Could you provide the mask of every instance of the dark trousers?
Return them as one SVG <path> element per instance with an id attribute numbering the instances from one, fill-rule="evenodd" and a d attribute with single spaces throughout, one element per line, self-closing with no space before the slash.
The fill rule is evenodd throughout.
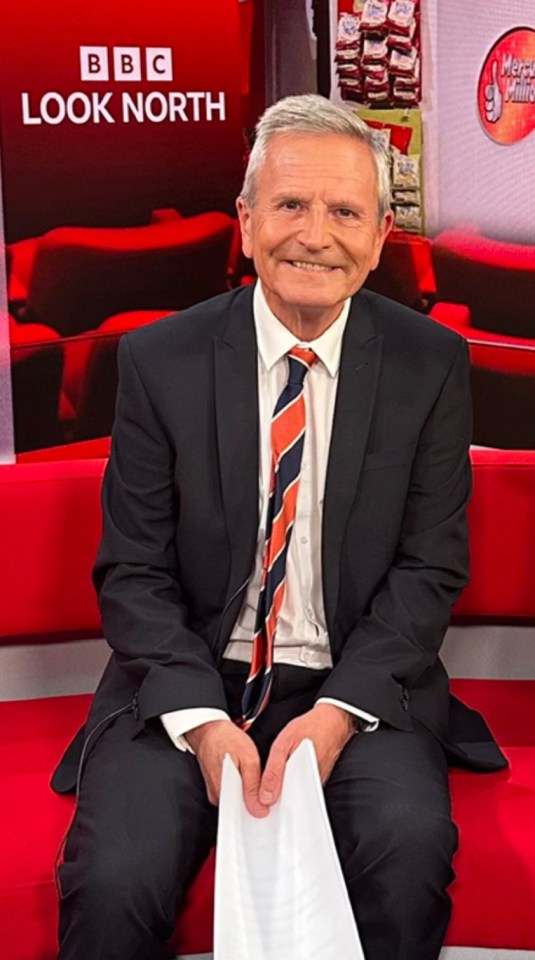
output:
<path id="1" fill-rule="evenodd" d="M 60 869 L 60 960 L 163 960 L 173 955 L 166 944 L 174 928 L 177 910 L 189 885 L 216 840 L 217 810 L 209 803 L 196 757 L 176 750 L 157 718 L 140 732 L 131 714 L 119 717 L 101 736 L 86 762 L 76 815 L 66 843 L 64 862 Z M 342 867 L 367 960 L 437 960 L 449 919 L 450 902 L 446 889 L 453 877 L 451 860 L 457 844 L 457 831 L 451 820 L 446 760 L 441 746 L 425 728 L 417 724 L 412 734 L 381 725 L 377 732 L 357 734 L 344 749 L 325 788 L 326 803 Z M 325 674 L 298 667 L 276 666 L 271 702 L 250 731 L 264 761 L 275 736 L 289 720 L 311 708 Z M 247 667 L 227 663 L 224 676 L 231 715 L 237 715 Z"/>

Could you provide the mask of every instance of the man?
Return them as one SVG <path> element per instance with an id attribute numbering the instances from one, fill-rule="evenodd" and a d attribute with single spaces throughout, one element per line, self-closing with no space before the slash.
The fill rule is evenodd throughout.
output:
<path id="1" fill-rule="evenodd" d="M 253 257 L 260 281 L 254 286 L 222 296 L 124 338 L 120 352 L 120 383 L 112 454 L 103 491 L 104 534 L 95 572 L 106 636 L 115 651 L 99 687 L 84 736 L 78 808 L 61 867 L 61 960 L 158 960 L 167 956 L 176 908 L 214 841 L 223 758 L 228 752 L 241 772 L 246 805 L 253 816 L 266 816 L 280 793 L 286 760 L 305 737 L 314 743 L 332 828 L 367 960 L 435 960 L 450 916 L 447 889 L 457 837 L 450 815 L 446 757 L 479 769 L 497 769 L 505 763 L 481 718 L 449 697 L 447 676 L 438 656 L 451 606 L 467 580 L 465 509 L 470 490 L 468 357 L 464 340 L 419 314 L 361 289 L 391 227 L 387 160 L 363 123 L 320 97 L 310 95 L 282 100 L 262 117 L 238 206 L 245 254 Z M 75 743 L 55 778 L 57 789 L 69 789 L 80 753 Z"/>

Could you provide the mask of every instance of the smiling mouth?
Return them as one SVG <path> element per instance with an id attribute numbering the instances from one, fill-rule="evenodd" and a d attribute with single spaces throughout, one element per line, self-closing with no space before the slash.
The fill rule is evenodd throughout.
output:
<path id="1" fill-rule="evenodd" d="M 325 274 L 337 269 L 337 267 L 319 263 L 296 260 L 288 260 L 287 263 L 297 269 L 312 272 Z"/>

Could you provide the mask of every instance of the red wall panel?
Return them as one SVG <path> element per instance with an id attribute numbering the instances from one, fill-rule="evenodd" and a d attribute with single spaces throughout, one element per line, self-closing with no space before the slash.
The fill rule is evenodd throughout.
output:
<path id="1" fill-rule="evenodd" d="M 155 5 L 144 0 L 110 3 L 103 0 L 40 3 L 35 0 L 9 0 L 3 5 L 0 46 L 1 140 L 7 241 L 38 235 L 56 225 L 124 225 L 145 222 L 152 208 L 176 205 L 185 215 L 215 208 L 231 211 L 242 173 L 239 30 L 237 0 L 205 0 L 202 6 L 165 0 Z M 142 59 L 147 46 L 172 49 L 173 80 L 116 81 L 111 70 L 109 81 L 82 81 L 80 73 L 80 46 L 97 46 L 112 47 L 141 47 Z M 187 99 L 187 119 L 122 122 L 121 100 L 124 93 L 146 97 L 155 92 L 154 112 L 159 113 L 161 94 L 209 92 L 216 101 L 221 91 L 225 94 L 225 122 L 214 112 L 212 121 L 206 120 L 206 100 L 198 97 L 200 120 L 194 118 L 194 98 Z M 111 92 L 107 110 L 116 122 L 108 122 L 102 109 L 99 122 L 74 123 L 67 119 L 58 124 L 23 122 L 22 93 L 28 93 L 27 118 L 38 118 L 41 98 L 49 92 L 66 97 L 77 92 L 100 98 Z M 73 107 L 83 116 L 83 97 Z"/>

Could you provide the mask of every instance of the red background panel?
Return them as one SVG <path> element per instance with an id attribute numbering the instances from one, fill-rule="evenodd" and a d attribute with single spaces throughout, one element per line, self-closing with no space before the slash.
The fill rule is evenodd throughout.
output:
<path id="1" fill-rule="evenodd" d="M 185 215 L 211 209 L 231 211 L 242 177 L 238 3 L 234 0 L 204 0 L 202 7 L 173 0 L 160 0 L 156 9 L 146 0 L 110 3 L 103 0 L 40 3 L 36 0 L 10 0 L 2 6 L 2 30 L 0 36 L 0 70 L 2 147 L 6 232 L 8 241 L 38 235 L 56 225 L 126 225 L 146 222 L 153 208 L 176 206 Z M 110 81 L 83 82 L 80 77 L 79 46 L 172 47 L 174 72 L 173 81 L 116 82 L 110 70 Z M 226 120 L 122 123 L 119 104 L 123 92 L 209 91 L 216 97 L 221 90 L 226 94 Z M 75 125 L 66 120 L 58 125 L 23 126 L 21 92 L 28 91 L 34 112 L 43 94 L 53 91 L 67 96 L 77 90 L 85 93 L 113 91 L 115 123 Z"/>

